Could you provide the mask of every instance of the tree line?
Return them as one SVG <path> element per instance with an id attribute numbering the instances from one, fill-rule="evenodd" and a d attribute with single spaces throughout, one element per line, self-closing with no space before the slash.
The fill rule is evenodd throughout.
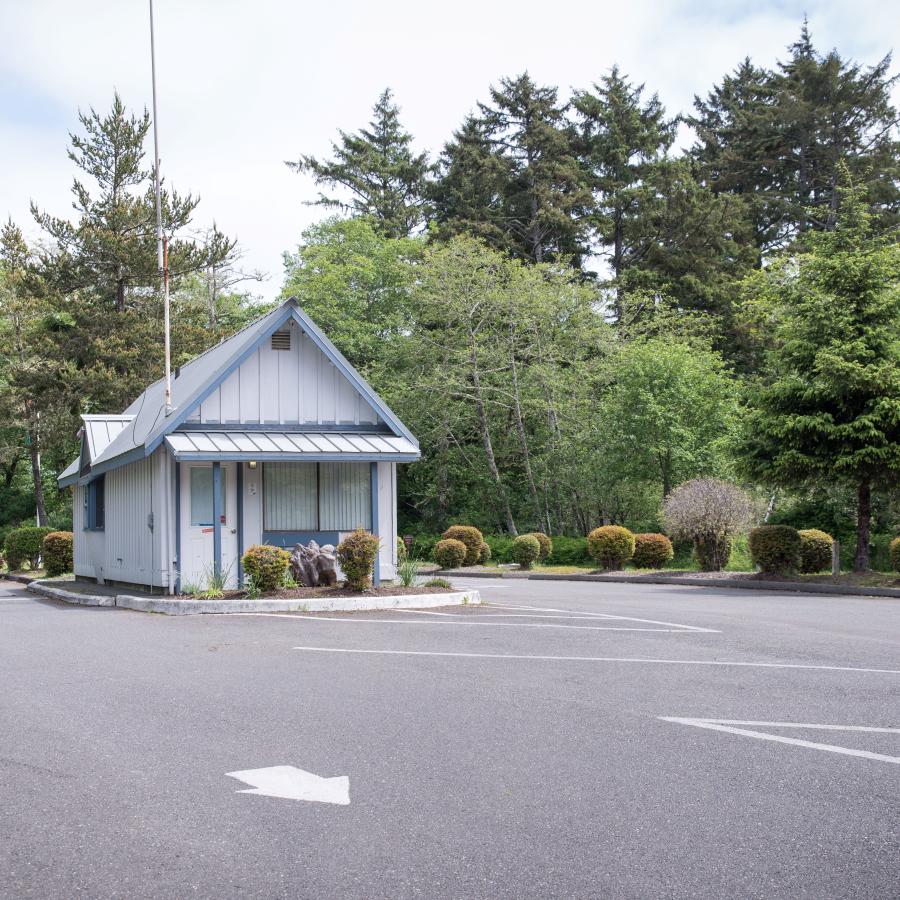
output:
<path id="1" fill-rule="evenodd" d="M 312 177 L 321 192 L 314 202 L 334 213 L 308 229 L 285 259 L 284 297 L 293 294 L 421 439 L 423 459 L 402 472 L 400 495 L 403 529 L 440 531 L 456 520 L 493 530 L 583 534 L 602 521 L 656 528 L 661 500 L 683 480 L 709 474 L 750 484 L 761 502 L 760 516 L 857 536 L 864 556 L 871 536 L 898 528 L 898 305 L 896 272 L 900 158 L 889 55 L 872 67 L 816 50 L 806 25 L 781 62 L 769 70 L 745 60 L 683 114 L 670 114 L 655 95 L 615 67 L 569 96 L 524 74 L 497 80 L 435 158 L 417 150 L 390 91 L 379 96 L 367 127 L 338 134 L 328 159 L 302 155 L 288 165 Z M 13 222 L 3 230 L 0 323 L 0 485 L 3 525 L 37 512 L 42 521 L 68 515 L 50 480 L 74 455 L 78 415 L 121 410 L 161 369 L 161 318 L 151 181 L 144 148 L 150 117 L 130 115 L 117 96 L 108 114 L 84 113 L 68 154 L 76 170 L 71 221 L 33 210 L 44 237 L 30 248 Z M 174 364 L 204 349 L 262 310 L 250 297 L 237 243 L 218 229 L 195 226 L 198 199 L 165 186 L 163 210 L 173 276 Z"/>

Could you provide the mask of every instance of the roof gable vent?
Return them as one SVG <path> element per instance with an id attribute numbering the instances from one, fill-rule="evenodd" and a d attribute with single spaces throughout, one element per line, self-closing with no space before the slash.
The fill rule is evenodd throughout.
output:
<path id="1" fill-rule="evenodd" d="M 291 348 L 291 331 L 275 331 L 271 337 L 271 349 L 278 351 L 289 351 Z"/>

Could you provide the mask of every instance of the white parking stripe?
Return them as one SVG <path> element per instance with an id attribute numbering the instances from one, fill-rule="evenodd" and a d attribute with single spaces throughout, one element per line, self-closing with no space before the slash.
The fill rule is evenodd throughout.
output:
<path id="1" fill-rule="evenodd" d="M 296 646 L 294 650 L 313 652 L 382 655 L 416 656 L 547 661 L 620 663 L 738 667 L 773 669 L 835 671 L 900 675 L 900 670 L 826 665 L 716 660 L 691 660 L 656 658 L 635 658 L 502 654 L 459 652 L 419 651 L 384 649 L 380 650 L 347 648 Z"/>
<path id="2" fill-rule="evenodd" d="M 643 623 L 661 625 L 705 633 L 722 633 L 717 630 L 671 622 L 602 613 L 585 613 L 583 617 L 633 621 Z M 562 613 L 571 614 L 576 611 L 551 608 L 522 606 L 500 605 L 491 604 L 491 608 L 503 609 L 526 610 L 533 609 L 541 612 Z"/>
<path id="3" fill-rule="evenodd" d="M 759 740 L 774 742 L 845 755 L 896 764 L 900 764 L 900 756 L 894 756 L 830 744 L 826 744 L 736 727 L 731 724 L 754 724 L 775 727 L 820 728 L 825 729 L 896 733 L 900 734 L 900 729 L 886 728 L 871 728 L 860 726 L 824 726 L 795 723 L 740 723 L 722 724 L 723 720 L 712 720 L 674 717 L 657 717 L 664 721 L 753 738 Z"/>
<path id="4" fill-rule="evenodd" d="M 422 626 L 520 628 L 547 628 L 600 631 L 670 633 L 684 634 L 691 633 L 687 628 L 647 628 L 616 626 L 552 624 L 546 623 L 495 623 L 480 621 L 443 621 L 390 619 L 344 618 L 318 615 L 264 613 L 236 613 L 231 615 L 285 618 L 288 619 L 347 624 L 380 624 Z"/>

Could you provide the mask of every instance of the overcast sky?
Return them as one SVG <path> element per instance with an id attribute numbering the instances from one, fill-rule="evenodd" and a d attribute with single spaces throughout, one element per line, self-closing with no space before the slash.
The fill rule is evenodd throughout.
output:
<path id="1" fill-rule="evenodd" d="M 196 224 L 216 223 L 242 242 L 248 266 L 269 272 L 269 280 L 257 291 L 269 299 L 281 288 L 283 251 L 296 247 L 304 227 L 325 213 L 303 204 L 317 195 L 312 182 L 289 171 L 283 162 L 304 153 L 326 154 L 337 129 L 354 130 L 367 122 L 378 92 L 390 85 L 419 147 L 435 155 L 464 116 L 498 79 L 528 69 L 537 81 L 557 85 L 565 98 L 571 87 L 586 88 L 614 63 L 660 96 L 671 113 L 688 109 L 694 93 L 704 93 L 747 54 L 758 64 L 771 65 L 797 36 L 805 10 L 817 46 L 872 64 L 900 40 L 900 5 L 884 0 L 666 2 L 589 0 L 412 2 L 233 0 L 155 0 L 162 168 L 169 183 L 202 196 Z M 0 79 L 0 215 L 11 215 L 32 238 L 38 236 L 28 209 L 32 199 L 49 212 L 68 215 L 73 169 L 65 154 L 69 132 L 77 127 L 77 109 L 107 110 L 115 87 L 132 108 L 150 107 L 151 92 L 147 0 L 0 0 L 0 32 L 3 36 Z"/>

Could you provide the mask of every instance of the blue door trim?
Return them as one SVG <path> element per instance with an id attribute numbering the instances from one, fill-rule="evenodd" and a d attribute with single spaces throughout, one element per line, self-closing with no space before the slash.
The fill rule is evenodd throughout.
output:
<path id="1" fill-rule="evenodd" d="M 372 534 L 379 539 L 378 512 L 378 474 L 377 470 L 378 464 L 374 461 L 370 463 L 371 515 L 371 524 Z M 373 582 L 376 587 L 380 585 L 381 581 L 380 564 L 380 540 L 375 559 L 373 577 Z"/>
<path id="2" fill-rule="evenodd" d="M 222 567 L 221 552 L 222 548 L 221 519 L 223 506 L 222 495 L 221 462 L 215 461 L 212 466 L 213 470 L 213 571 L 217 577 L 221 575 Z"/>
<path id="3" fill-rule="evenodd" d="M 263 531 L 263 544 L 280 547 L 290 550 L 298 543 L 307 544 L 314 539 L 319 545 L 330 544 L 336 547 L 339 542 L 339 531 L 319 531 L 312 530 L 308 531 Z"/>
<path id="4" fill-rule="evenodd" d="M 181 464 L 175 459 L 174 464 L 175 514 L 175 584 L 174 586 L 175 594 L 181 594 L 181 574 L 180 570 L 181 554 Z"/>
<path id="5" fill-rule="evenodd" d="M 242 564 L 242 558 L 244 550 L 243 533 L 243 473 L 244 463 L 239 461 L 236 465 L 236 480 L 237 502 L 236 506 L 237 524 L 237 583 L 238 589 L 242 588 L 244 582 Z"/>

